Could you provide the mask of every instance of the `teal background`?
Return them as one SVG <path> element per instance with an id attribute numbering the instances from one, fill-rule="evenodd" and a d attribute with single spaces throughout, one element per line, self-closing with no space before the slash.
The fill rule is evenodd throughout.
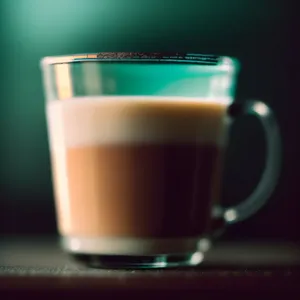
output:
<path id="1" fill-rule="evenodd" d="M 299 149 L 294 137 L 297 125 L 296 112 L 300 105 L 293 99 L 295 90 L 292 81 L 297 74 L 291 72 L 291 67 L 294 48 L 289 34 L 293 29 L 292 9 L 282 0 L 233 0 L 225 1 L 135 0 L 42 0 L 1 0 L 0 5 L 0 55 L 1 59 L 0 78 L 0 178 L 1 182 L 0 217 L 0 233 L 45 233 L 55 232 L 55 222 L 43 97 L 39 60 L 44 56 L 103 51 L 175 51 L 208 53 L 235 56 L 240 60 L 242 67 L 238 82 L 237 101 L 243 101 L 248 98 L 259 98 L 269 104 L 274 110 L 280 124 L 283 135 L 285 160 L 282 178 L 269 204 L 255 217 L 228 231 L 227 237 L 299 238 L 299 203 L 289 194 L 299 193 L 294 175 L 299 164 L 296 154 Z M 239 122 L 233 129 L 233 141 L 228 151 L 228 163 L 230 170 L 225 178 L 224 203 L 234 203 L 246 196 L 257 182 L 263 163 L 263 136 L 257 123 L 250 119 Z"/>

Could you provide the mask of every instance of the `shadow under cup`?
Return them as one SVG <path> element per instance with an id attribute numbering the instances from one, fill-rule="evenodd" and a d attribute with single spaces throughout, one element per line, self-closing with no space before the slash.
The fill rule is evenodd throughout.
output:
<path id="1" fill-rule="evenodd" d="M 101 53 L 88 55 L 48 58 L 43 59 L 42 64 L 47 102 L 46 107 L 58 226 L 64 250 L 92 266 L 107 267 L 129 267 L 140 268 L 186 266 L 199 264 L 203 259 L 203 253 L 207 251 L 215 217 L 229 222 L 234 211 L 238 217 L 238 211 L 231 210 L 231 217 L 219 208 L 219 215 L 212 216 L 219 200 L 223 157 L 226 144 L 229 121 L 228 108 L 232 101 L 236 68 L 234 60 L 224 57 L 197 55 L 175 55 L 120 53 Z"/>

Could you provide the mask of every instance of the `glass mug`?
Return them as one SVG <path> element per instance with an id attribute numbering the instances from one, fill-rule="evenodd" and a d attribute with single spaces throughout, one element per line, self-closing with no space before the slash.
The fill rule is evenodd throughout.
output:
<path id="1" fill-rule="evenodd" d="M 233 101 L 238 64 L 234 58 L 209 55 L 173 53 L 131 53 L 100 53 L 44 58 L 41 63 L 46 99 L 46 109 L 58 227 L 63 249 L 89 265 L 98 267 L 151 268 L 160 268 L 197 265 L 201 263 L 218 222 L 235 223 L 248 218 L 263 206 L 273 190 L 279 174 L 279 134 L 271 109 L 259 100 L 236 105 Z M 219 199 L 223 158 L 226 145 L 229 126 L 237 115 L 252 114 L 260 121 L 265 132 L 267 147 L 266 165 L 260 182 L 252 195 L 235 207 L 221 207 Z"/>

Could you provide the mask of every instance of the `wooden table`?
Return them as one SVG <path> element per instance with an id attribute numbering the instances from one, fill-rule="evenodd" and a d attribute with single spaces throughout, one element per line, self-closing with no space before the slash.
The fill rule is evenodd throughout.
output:
<path id="1" fill-rule="evenodd" d="M 76 263 L 61 251 L 56 237 L 0 237 L 0 299 L 4 299 L 4 296 L 13 298 L 18 294 L 23 296 L 38 297 L 79 296 L 99 295 L 110 297 L 139 296 L 143 299 L 155 299 L 159 294 L 163 298 L 180 298 L 184 299 L 197 298 L 201 295 L 210 296 L 238 296 L 242 299 L 249 299 L 262 293 L 275 294 L 282 292 L 300 299 L 300 245 L 292 243 L 268 243 L 250 242 L 222 243 L 216 244 L 213 250 L 208 254 L 204 263 L 197 268 L 164 270 L 108 270 L 90 269 Z"/>

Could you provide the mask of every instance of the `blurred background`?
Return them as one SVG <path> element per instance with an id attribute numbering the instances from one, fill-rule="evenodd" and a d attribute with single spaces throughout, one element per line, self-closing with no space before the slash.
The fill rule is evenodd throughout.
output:
<path id="1" fill-rule="evenodd" d="M 242 67 L 238 81 L 236 101 L 244 101 L 249 98 L 261 99 L 273 108 L 281 129 L 284 155 L 282 174 L 277 187 L 268 204 L 254 217 L 227 230 L 224 239 L 247 239 L 251 238 L 300 240 L 300 189 L 297 178 L 300 167 L 298 135 L 300 106 L 298 97 L 299 67 L 299 47 L 297 43 L 297 18 L 290 2 L 282 0 L 197 0 L 122 0 L 1 0 L 0 5 L 0 55 L 1 59 L 0 80 L 0 234 L 56 234 L 54 207 L 44 109 L 44 103 L 39 61 L 43 56 L 106 51 L 175 51 L 220 54 L 235 56 L 241 61 Z M 223 201 L 226 205 L 236 203 L 249 194 L 257 182 L 264 163 L 264 139 L 259 124 L 251 118 L 236 121 L 232 129 L 231 142 L 227 155 Z"/>

